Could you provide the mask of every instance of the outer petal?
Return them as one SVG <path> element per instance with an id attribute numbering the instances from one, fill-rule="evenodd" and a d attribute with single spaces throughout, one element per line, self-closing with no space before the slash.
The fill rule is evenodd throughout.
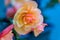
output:
<path id="1" fill-rule="evenodd" d="M 38 26 L 38 27 L 34 29 L 34 34 L 36 38 L 44 29 L 44 27 L 42 26 Z"/>
<path id="2" fill-rule="evenodd" d="M 42 25 L 38 25 L 34 30 L 34 34 L 36 38 L 43 30 L 44 32 L 44 27 L 48 24 L 40 24 Z"/>
<path id="3" fill-rule="evenodd" d="M 0 38 L 0 40 L 13 40 L 13 35 L 11 30 L 9 33 L 4 36 Z"/>
<path id="4" fill-rule="evenodd" d="M 36 38 L 42 31 L 43 30 L 39 30 L 37 28 L 35 29 L 34 30 L 34 34 Z"/>
<path id="5" fill-rule="evenodd" d="M 27 1 L 23 3 L 23 6 L 27 6 L 32 8 L 33 6 L 35 8 L 36 7 L 37 9 L 38 5 L 35 1 Z"/>
<path id="6" fill-rule="evenodd" d="M 13 24 L 9 26 L 4 30 L 0 33 L 0 38 L 4 36 L 10 32 L 13 28 Z"/>
<path id="7" fill-rule="evenodd" d="M 21 0 L 16 0 L 18 1 L 12 0 L 11 1 L 12 5 L 18 10 L 20 8 L 25 6 L 36 7 L 38 6 L 36 2 L 35 1 L 23 0 L 22 1 L 21 3 Z"/>
<path id="8" fill-rule="evenodd" d="M 21 2 L 32 1 L 30 0 L 11 0 L 12 5 L 14 5 L 15 2 Z"/>
<path id="9" fill-rule="evenodd" d="M 29 33 L 30 31 L 31 33 L 31 27 L 25 26 L 27 27 L 24 26 L 20 28 L 15 26 L 14 29 L 15 27 L 15 29 L 19 35 L 25 35 Z"/>

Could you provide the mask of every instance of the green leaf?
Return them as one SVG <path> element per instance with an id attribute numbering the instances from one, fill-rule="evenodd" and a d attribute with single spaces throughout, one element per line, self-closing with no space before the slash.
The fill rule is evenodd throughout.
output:
<path id="1" fill-rule="evenodd" d="M 14 34 L 15 40 L 20 40 L 19 36 L 15 30 L 13 28 L 13 32 Z"/>

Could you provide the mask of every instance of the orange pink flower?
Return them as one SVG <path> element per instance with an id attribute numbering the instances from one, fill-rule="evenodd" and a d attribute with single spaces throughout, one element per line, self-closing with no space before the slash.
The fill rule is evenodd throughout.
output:
<path id="1" fill-rule="evenodd" d="M 36 6 L 32 4 L 32 6 L 30 2 L 30 4 L 25 3 L 27 4 L 23 4 L 25 5 L 19 9 L 16 13 L 14 17 L 13 24 L 14 22 L 14 28 L 17 32 L 18 34 L 23 35 L 27 34 L 32 31 L 33 31 L 35 36 L 37 36 L 43 31 L 46 24 L 43 23 L 43 17 L 41 13 L 41 10 L 36 7 L 34 7 Z"/>

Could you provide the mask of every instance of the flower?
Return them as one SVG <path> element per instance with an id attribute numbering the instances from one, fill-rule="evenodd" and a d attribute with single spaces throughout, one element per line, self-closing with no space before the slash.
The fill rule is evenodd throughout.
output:
<path id="1" fill-rule="evenodd" d="M 9 26 L 4 30 L 0 33 L 0 40 L 7 40 L 10 39 L 8 40 L 13 40 L 13 35 L 12 31 L 13 27 L 13 24 Z"/>
<path id="2" fill-rule="evenodd" d="M 7 17 L 8 18 L 13 18 L 15 13 L 16 13 L 16 9 L 13 7 L 9 7 L 11 8 L 7 8 L 7 15 L 6 13 Z"/>
<path id="3" fill-rule="evenodd" d="M 46 24 L 43 23 L 43 17 L 40 10 L 36 7 L 33 5 L 29 5 L 32 3 L 28 4 L 24 4 L 24 6 L 17 11 L 15 15 L 13 20 L 14 28 L 17 32 L 17 33 L 21 35 L 25 35 L 32 31 L 33 31 L 35 36 L 37 37 L 43 30 L 44 32 L 44 28 Z"/>

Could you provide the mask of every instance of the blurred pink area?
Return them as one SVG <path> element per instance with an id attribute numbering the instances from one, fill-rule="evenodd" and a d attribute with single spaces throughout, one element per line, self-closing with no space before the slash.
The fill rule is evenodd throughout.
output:
<path id="1" fill-rule="evenodd" d="M 0 33 L 0 39 L 5 37 L 6 35 L 9 36 L 9 34 L 12 35 L 12 31 L 11 30 L 13 29 L 14 25 L 13 24 L 9 26 Z"/>
<path id="2" fill-rule="evenodd" d="M 7 15 L 6 13 L 7 17 L 8 18 L 13 18 L 15 13 L 16 13 L 16 10 L 13 6 L 12 8 L 8 8 L 7 11 Z"/>
<path id="3" fill-rule="evenodd" d="M 10 0 L 4 0 L 6 6 L 12 1 Z"/>
<path id="4" fill-rule="evenodd" d="M 0 40 L 13 40 L 13 34 L 11 30 L 9 33 L 4 36 L 0 38 Z"/>

